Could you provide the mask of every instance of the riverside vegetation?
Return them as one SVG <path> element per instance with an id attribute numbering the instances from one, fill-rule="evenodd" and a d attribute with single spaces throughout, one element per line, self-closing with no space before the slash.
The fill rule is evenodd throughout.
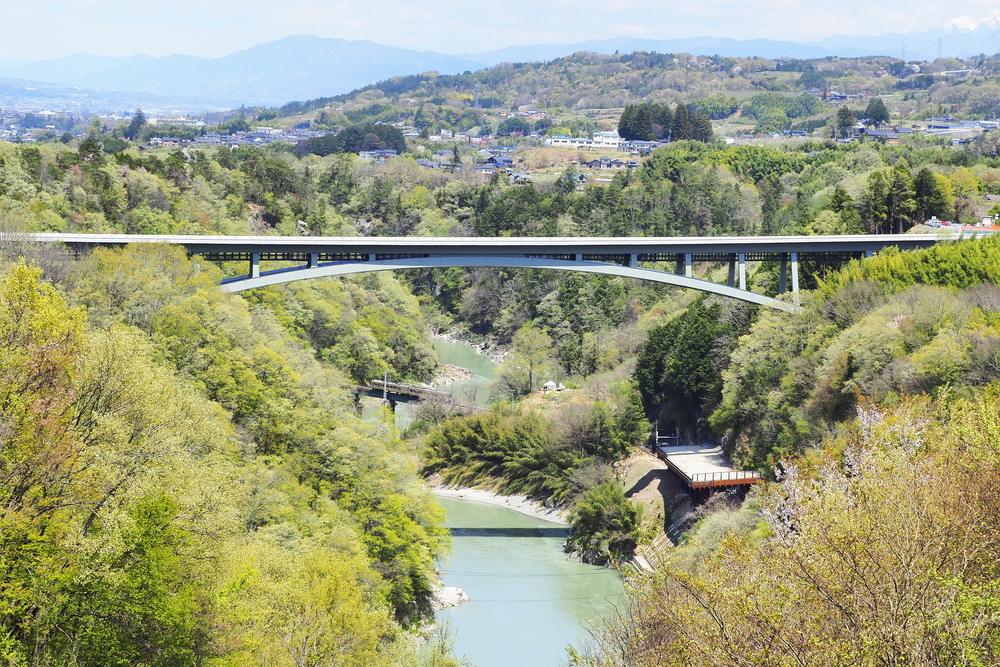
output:
<path id="1" fill-rule="evenodd" d="M 995 350 L 1000 341 L 1000 293 L 996 272 L 1000 243 L 993 238 L 946 245 L 915 253 L 888 252 L 836 272 L 806 299 L 802 317 L 763 312 L 735 346 L 721 375 L 701 386 L 705 406 L 717 406 L 707 419 L 712 428 L 729 433 L 735 457 L 773 471 L 775 478 L 742 504 L 720 497 L 700 511 L 695 526 L 654 576 L 635 581 L 632 608 L 598 632 L 595 647 L 573 653 L 571 665 L 628 666 L 718 664 L 828 665 L 832 664 L 995 665 L 1000 657 L 996 522 L 1000 517 L 997 477 L 1000 472 L 1000 371 Z M 690 320 L 713 319 L 711 309 L 689 309 Z M 680 335 L 675 350 L 686 348 Z"/>
<path id="2" fill-rule="evenodd" d="M 3 259 L 0 365 L 1 519 L 0 650 L 8 664 L 197 664 L 299 664 L 336 655 L 342 664 L 419 664 L 411 629 L 429 614 L 434 558 L 448 550 L 437 507 L 421 489 L 413 461 L 453 482 L 486 484 L 573 505 L 572 545 L 594 562 L 626 558 L 650 530 L 615 478 L 613 464 L 646 437 L 648 418 L 705 437 L 725 436 L 736 461 L 784 477 L 742 506 L 708 506 L 659 576 L 636 584 L 638 607 L 574 660 L 605 664 L 736 663 L 745 655 L 763 655 L 776 664 L 829 664 L 862 654 L 872 664 L 989 664 L 996 652 L 991 489 L 972 482 L 992 479 L 998 334 L 997 241 L 974 241 L 847 264 L 803 264 L 804 315 L 794 316 L 615 278 L 513 270 L 453 269 L 295 283 L 238 296 L 222 294 L 213 283 L 244 268 L 191 261 L 175 250 L 158 246 L 98 251 L 77 261 L 31 245 L 23 231 L 297 234 L 302 220 L 309 234 L 658 235 L 907 231 L 926 214 L 970 219 L 991 209 L 982 195 L 1000 192 L 1000 165 L 983 144 L 955 150 L 919 143 L 842 145 L 814 142 L 783 150 L 678 141 L 609 183 L 577 190 L 569 174 L 551 184 L 519 185 L 421 169 L 406 155 L 378 166 L 345 154 L 297 156 L 282 147 L 175 151 L 115 150 L 95 135 L 73 146 L 0 144 L 0 249 Z M 386 424 L 363 424 L 344 385 L 384 376 L 415 381 L 430 380 L 436 363 L 426 335 L 429 327 L 462 329 L 510 347 L 494 388 L 495 410 L 478 416 L 426 416 L 402 439 Z M 758 292 L 777 292 L 777 267 L 763 262 L 750 275 Z M 931 596 L 920 608 L 891 585 L 900 576 Z M 535 390 L 549 378 L 571 386 L 566 398 L 542 399 Z M 451 661 L 440 644 L 423 660 Z M 724 268 L 705 264 L 699 274 L 720 277 Z M 889 521 L 896 543 L 875 529 Z"/>

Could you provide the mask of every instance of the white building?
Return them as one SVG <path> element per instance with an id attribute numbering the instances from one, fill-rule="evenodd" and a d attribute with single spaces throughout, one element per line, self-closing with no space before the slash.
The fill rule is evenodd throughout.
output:
<path id="1" fill-rule="evenodd" d="M 616 131 L 610 132 L 594 132 L 593 139 L 581 138 L 575 138 L 568 135 L 556 135 L 545 140 L 545 145 L 549 146 L 558 147 L 574 148 L 586 150 L 616 151 L 620 150 L 623 141 Z"/>
<path id="2" fill-rule="evenodd" d="M 609 132 L 595 132 L 593 136 L 593 147 L 596 151 L 598 149 L 607 150 L 619 150 L 622 142 L 622 140 L 617 131 L 611 131 Z"/>
<path id="3" fill-rule="evenodd" d="M 594 143 L 592 139 L 582 138 L 575 138 L 568 135 L 556 135 L 546 140 L 545 144 L 556 147 L 577 148 L 587 150 L 592 149 Z"/>

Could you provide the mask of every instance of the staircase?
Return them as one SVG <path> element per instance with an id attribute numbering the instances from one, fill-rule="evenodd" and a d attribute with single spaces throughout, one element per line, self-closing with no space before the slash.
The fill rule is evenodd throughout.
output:
<path id="1" fill-rule="evenodd" d="M 673 546 L 669 537 L 663 533 L 659 533 L 650 545 L 640 545 L 637 549 L 632 562 L 636 569 L 643 574 L 648 574 L 654 572 L 664 561 L 668 552 Z"/>

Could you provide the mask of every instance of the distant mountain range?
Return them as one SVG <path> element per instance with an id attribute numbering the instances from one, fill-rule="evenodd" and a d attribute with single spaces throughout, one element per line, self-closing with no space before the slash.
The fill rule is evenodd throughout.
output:
<path id="1" fill-rule="evenodd" d="M 389 77 L 432 71 L 454 74 L 507 62 L 548 60 L 582 51 L 630 53 L 641 50 L 668 53 L 687 52 L 697 55 L 747 56 L 799 58 L 848 57 L 879 55 L 902 57 L 904 48 L 907 60 L 931 60 L 939 55 L 962 57 L 1000 52 L 1000 9 L 980 18 L 959 17 L 929 31 L 853 37 L 838 35 L 810 43 L 760 39 L 738 40 L 705 36 L 681 39 L 655 40 L 624 37 L 562 45 L 517 46 L 481 53 L 453 55 L 385 46 L 369 41 L 352 41 L 304 35 L 287 37 L 218 58 L 175 55 L 159 58 L 143 54 L 127 57 L 115 57 L 78 54 L 37 62 L 0 59 L 0 105 L 30 107 L 43 106 L 67 108 L 67 99 L 76 108 L 123 110 L 135 105 L 164 110 L 202 111 L 246 105 L 278 106 L 287 102 L 341 94 Z"/>
<path id="2" fill-rule="evenodd" d="M 906 60 L 934 60 L 940 47 L 941 56 L 965 58 L 979 54 L 994 54 L 1000 52 L 1000 10 L 995 10 L 982 17 L 959 17 L 928 31 L 905 33 L 892 33 L 876 36 L 852 36 L 837 35 L 815 42 L 797 42 L 762 39 L 742 40 L 705 36 L 679 39 L 657 40 L 622 37 L 604 40 L 594 40 L 566 45 L 546 45 L 518 46 L 477 54 L 460 54 L 462 58 L 490 66 L 507 61 L 511 62 L 553 59 L 580 51 L 592 51 L 602 53 L 629 53 L 642 50 L 663 53 L 687 52 L 696 55 L 711 55 L 773 58 L 821 58 L 830 56 L 853 57 L 879 55 L 902 58 L 904 47 Z"/>
<path id="3" fill-rule="evenodd" d="M 367 41 L 353 41 L 306 36 L 291 36 L 218 58 L 177 55 L 157 58 L 144 54 L 120 58 L 77 54 L 46 61 L 0 66 L 0 76 L 89 89 L 112 89 L 122 91 L 140 91 L 161 96 L 184 98 L 180 104 L 186 108 L 229 108 L 241 105 L 280 105 L 290 101 L 342 93 L 396 75 L 436 70 L 440 72 L 454 73 L 483 67 L 480 63 L 452 55 L 390 47 Z"/>

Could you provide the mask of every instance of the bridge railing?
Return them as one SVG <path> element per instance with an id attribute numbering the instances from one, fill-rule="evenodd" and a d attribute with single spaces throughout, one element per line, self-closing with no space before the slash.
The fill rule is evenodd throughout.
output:
<path id="1" fill-rule="evenodd" d="M 751 484 L 755 484 L 762 480 L 762 474 L 756 471 L 743 471 L 739 470 L 719 471 L 707 473 L 690 473 L 681 468 L 664 450 L 669 449 L 665 447 L 655 447 L 655 455 L 660 459 L 691 488 L 700 488 Z"/>
<path id="2" fill-rule="evenodd" d="M 686 475 L 695 484 L 739 481 L 746 480 L 754 480 L 761 479 L 761 474 L 756 471 L 743 471 L 733 470 L 708 473 L 696 473 L 692 475 Z"/>
<path id="3" fill-rule="evenodd" d="M 372 388 L 380 391 L 384 389 L 389 393 L 404 394 L 429 398 L 435 397 L 444 398 L 452 397 L 450 393 L 437 390 L 396 383 L 375 380 L 371 382 Z"/>

